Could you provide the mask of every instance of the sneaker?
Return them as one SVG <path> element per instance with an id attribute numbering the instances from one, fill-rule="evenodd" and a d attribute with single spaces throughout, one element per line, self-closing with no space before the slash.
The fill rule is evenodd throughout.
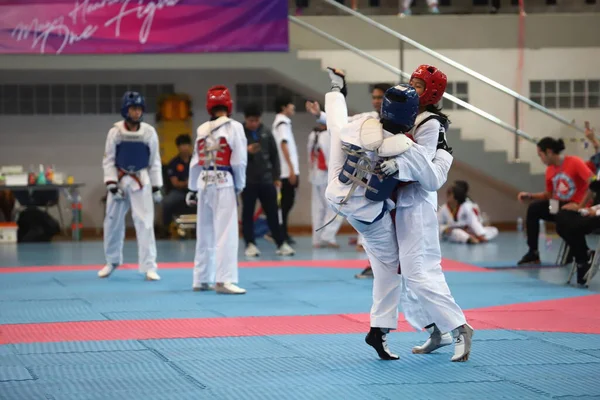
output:
<path id="1" fill-rule="evenodd" d="M 260 252 L 256 245 L 253 243 L 249 243 L 246 248 L 245 251 L 245 256 L 248 257 L 256 257 L 260 256 Z"/>
<path id="2" fill-rule="evenodd" d="M 387 342 L 387 334 L 390 329 L 376 328 L 372 327 L 369 332 L 365 338 L 365 342 L 369 345 L 375 349 L 379 356 L 383 360 L 398 360 L 399 356 L 391 352 L 388 347 Z"/>
<path id="3" fill-rule="evenodd" d="M 201 283 L 200 286 L 193 287 L 193 291 L 208 291 L 215 290 L 215 288 L 214 286 L 207 283 Z"/>
<path id="4" fill-rule="evenodd" d="M 472 327 L 468 324 L 465 324 L 453 330 L 453 334 L 455 341 L 455 351 L 453 356 L 451 359 L 452 362 L 464 362 L 468 361 L 470 354 L 472 342 L 472 338 L 474 331 Z"/>
<path id="5" fill-rule="evenodd" d="M 414 354 L 428 354 L 442 347 L 447 346 L 453 343 L 453 339 L 451 333 L 442 333 L 434 323 L 424 328 L 430 333 L 430 336 L 425 343 L 419 346 L 413 347 L 412 352 Z"/>
<path id="6" fill-rule="evenodd" d="M 101 278 L 105 278 L 109 277 L 112 272 L 117 268 L 118 264 L 107 264 L 99 271 L 98 272 L 98 277 Z"/>
<path id="7" fill-rule="evenodd" d="M 434 7 L 430 7 L 429 10 L 430 13 L 435 15 L 440 14 L 439 8 L 436 6 L 432 6 Z"/>
<path id="8" fill-rule="evenodd" d="M 370 265 L 368 265 L 363 271 L 358 274 L 355 275 L 355 278 L 358 279 L 372 279 L 373 277 L 373 273 L 372 269 Z"/>
<path id="9" fill-rule="evenodd" d="M 146 280 L 151 281 L 158 281 L 161 279 L 159 275 L 158 275 L 156 271 L 150 271 L 146 273 Z"/>
<path id="10" fill-rule="evenodd" d="M 276 251 L 276 254 L 282 256 L 292 256 L 295 254 L 295 250 L 287 243 L 284 242 Z"/>
<path id="11" fill-rule="evenodd" d="M 538 251 L 529 251 L 528 253 L 523 256 L 521 260 L 516 264 L 520 266 L 523 265 L 537 265 L 541 264 L 541 262 Z"/>
<path id="12" fill-rule="evenodd" d="M 407 8 L 402 12 L 398 14 L 398 17 L 404 18 L 412 15 L 412 12 L 410 8 Z"/>
<path id="13" fill-rule="evenodd" d="M 217 283 L 215 290 L 217 293 L 224 294 L 245 294 L 246 290 L 242 288 L 239 287 L 233 283 L 229 282 L 225 283 Z"/>

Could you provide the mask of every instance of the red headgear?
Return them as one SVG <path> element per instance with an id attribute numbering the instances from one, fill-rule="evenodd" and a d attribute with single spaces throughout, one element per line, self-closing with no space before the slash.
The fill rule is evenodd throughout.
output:
<path id="1" fill-rule="evenodd" d="M 426 65 L 420 65 L 411 76 L 411 79 L 416 78 L 423 80 L 425 83 L 425 90 L 420 96 L 420 105 L 424 106 L 432 104 L 437 104 L 442 98 L 447 86 L 447 77 L 443 72 L 434 66 Z"/>
<path id="2" fill-rule="evenodd" d="M 232 113 L 232 102 L 230 93 L 226 86 L 218 85 L 212 87 L 208 90 L 207 95 L 206 108 L 209 114 L 211 114 L 212 109 L 217 106 L 223 106 L 227 107 L 228 116 Z"/>

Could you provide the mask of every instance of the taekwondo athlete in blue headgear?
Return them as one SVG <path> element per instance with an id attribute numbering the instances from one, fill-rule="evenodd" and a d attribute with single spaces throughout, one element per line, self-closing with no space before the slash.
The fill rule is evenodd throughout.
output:
<path id="1" fill-rule="evenodd" d="M 398 246 L 389 210 L 394 207 L 394 202 L 388 198 L 399 181 L 426 181 L 430 184 L 438 183 L 440 187 L 445 181 L 451 162 L 429 159 L 421 146 L 417 145 L 404 133 L 413 128 L 418 111 L 419 102 L 414 89 L 406 85 L 398 85 L 386 91 L 381 114 L 381 122 L 369 116 L 348 123 L 348 115 L 344 92 L 345 76 L 340 70 L 329 69 L 332 90 L 326 94 L 325 110 L 327 117 L 327 125 L 331 135 L 328 181 L 326 196 L 329 203 L 337 212 L 345 216 L 350 224 L 364 237 L 365 249 L 374 272 L 373 303 L 371 310 L 371 329 L 365 340 L 370 346 L 374 347 L 381 359 L 394 360 L 400 358 L 391 352 L 386 343 L 386 334 L 397 327 L 398 305 L 400 294 L 400 277 L 398 273 Z M 393 168 L 378 168 L 380 163 L 393 159 Z"/>
<path id="2" fill-rule="evenodd" d="M 107 188 L 106 213 L 104 224 L 104 244 L 106 264 L 98 273 L 99 278 L 108 277 L 123 261 L 122 253 L 125 230 L 125 216 L 131 206 L 138 245 L 139 271 L 144 274 L 147 280 L 158 280 L 156 257 L 156 246 L 153 226 L 154 222 L 154 207 L 153 202 L 158 203 L 162 200 L 161 188 L 163 184 L 158 135 L 154 127 L 142 121 L 146 103 L 141 93 L 128 91 L 124 94 L 121 105 L 121 115 L 124 119 L 115 123 L 108 133 L 103 161 L 104 179 Z"/>

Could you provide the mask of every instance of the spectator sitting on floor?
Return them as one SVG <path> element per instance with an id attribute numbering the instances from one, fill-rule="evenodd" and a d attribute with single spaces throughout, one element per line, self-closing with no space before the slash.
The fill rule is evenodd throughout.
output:
<path id="1" fill-rule="evenodd" d="M 538 248 L 539 220 L 555 221 L 556 212 L 566 204 L 566 209 L 573 207 L 583 208 L 590 179 L 593 177 L 593 173 L 581 158 L 574 156 L 564 156 L 560 154 L 565 150 L 565 145 L 562 139 L 556 139 L 549 137 L 545 137 L 538 142 L 537 147 L 538 155 L 543 163 L 547 166 L 546 171 L 546 188 L 545 192 L 536 193 L 520 192 L 517 199 L 522 202 L 534 200 L 529 206 L 527 211 L 526 222 L 527 239 L 529 250 L 518 263 L 518 265 L 541 264 Z M 573 203 L 576 205 L 567 205 L 569 203 Z"/>
<path id="2" fill-rule="evenodd" d="M 467 196 L 468 184 L 464 181 L 459 181 L 447 190 L 447 203 L 442 206 L 438 213 L 438 221 L 440 225 L 440 231 L 442 239 L 457 243 L 462 243 L 473 244 L 484 243 L 493 239 L 498 235 L 498 229 L 490 226 L 484 227 L 481 221 L 478 208 Z"/>
<path id="3" fill-rule="evenodd" d="M 176 139 L 176 143 L 178 151 L 178 155 L 171 160 L 167 167 L 167 174 L 171 189 L 164 198 L 162 204 L 163 228 L 168 229 L 175 215 L 188 211 L 189 207 L 185 204 L 185 197 L 187 192 L 189 173 L 189 166 L 192 154 L 192 141 L 190 136 L 186 134 L 181 134 Z"/>

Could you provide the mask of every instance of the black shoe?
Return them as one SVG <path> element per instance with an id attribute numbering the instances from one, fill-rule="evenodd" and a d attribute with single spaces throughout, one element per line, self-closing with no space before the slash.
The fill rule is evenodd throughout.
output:
<path id="1" fill-rule="evenodd" d="M 538 251 L 530 251 L 516 264 L 520 266 L 523 265 L 537 265 L 541 264 L 541 262 Z"/>
<path id="2" fill-rule="evenodd" d="M 366 337 L 365 342 L 376 350 L 379 356 L 383 360 L 398 360 L 400 356 L 393 354 L 389 349 L 386 340 L 387 333 L 388 329 L 385 329 L 386 333 L 380 328 L 374 328 L 372 327 Z"/>
<path id="3" fill-rule="evenodd" d="M 586 276 L 591 267 L 591 263 L 589 262 L 585 262 L 587 263 L 577 264 L 577 284 L 580 286 L 587 287 L 587 281 Z"/>
<path id="4" fill-rule="evenodd" d="M 372 279 L 373 277 L 373 273 L 372 269 L 370 265 L 369 265 L 360 273 L 355 275 L 355 278 L 358 279 Z"/>

